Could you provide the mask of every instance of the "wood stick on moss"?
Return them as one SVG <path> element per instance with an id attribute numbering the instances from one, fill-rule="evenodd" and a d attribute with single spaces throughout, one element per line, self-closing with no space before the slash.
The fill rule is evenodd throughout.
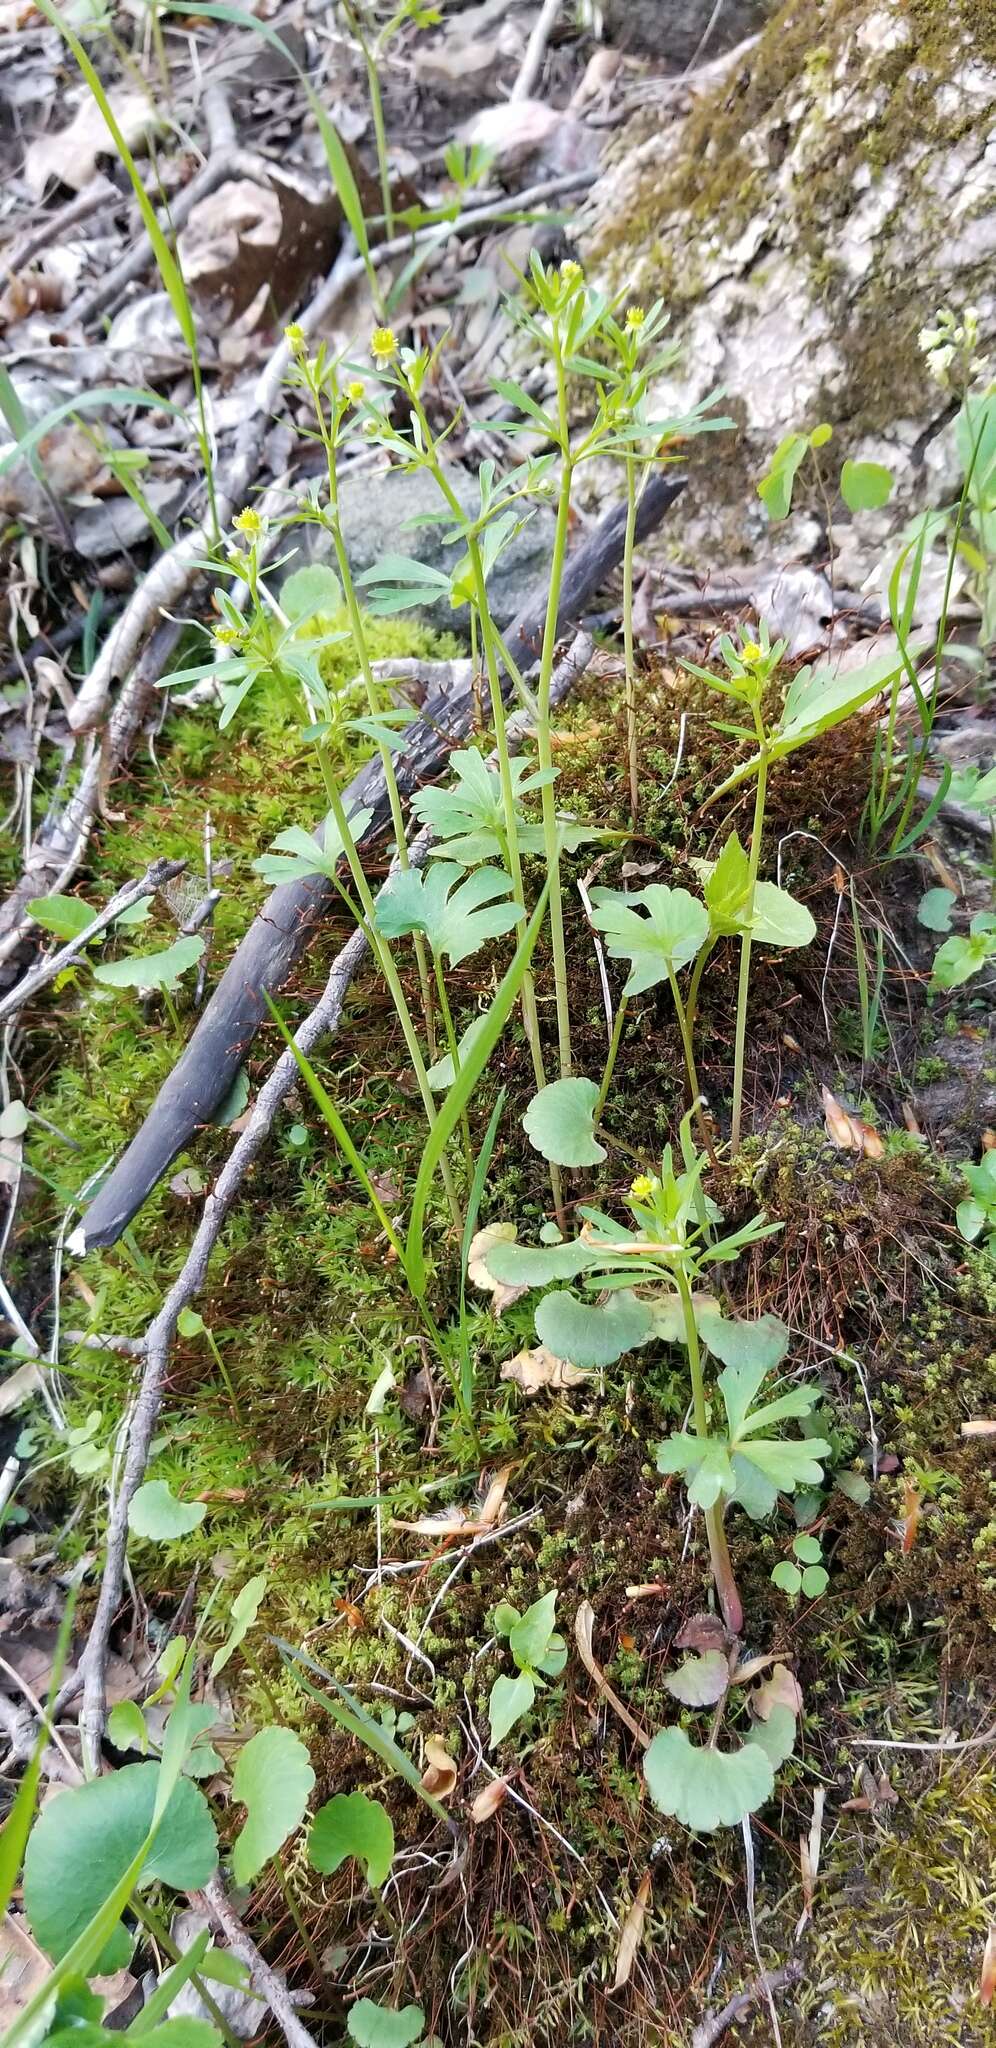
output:
<path id="1" fill-rule="evenodd" d="M 288 2048 L 316 2048 L 315 2038 L 300 2020 L 290 1993 L 282 1979 L 265 1960 L 229 1901 L 219 1877 L 215 1875 L 199 1895 L 205 1907 L 222 1931 L 231 1950 L 248 1967 L 254 1988 L 262 1994 L 281 2030 Z M 296 1994 L 311 2002 L 313 1994 Z"/>

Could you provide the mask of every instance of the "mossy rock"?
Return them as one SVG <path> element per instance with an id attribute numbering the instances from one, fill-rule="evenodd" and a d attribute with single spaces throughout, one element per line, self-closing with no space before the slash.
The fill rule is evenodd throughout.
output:
<path id="1" fill-rule="evenodd" d="M 741 427 L 735 456 L 700 442 L 692 489 L 667 530 L 697 563 L 757 555 L 768 527 L 752 485 L 784 433 L 828 419 L 837 432 L 825 469 L 835 479 L 843 457 L 883 460 L 898 479 L 893 501 L 884 512 L 862 514 L 852 531 L 840 500 L 833 506 L 834 528 L 849 564 L 874 562 L 879 543 L 915 510 L 945 499 L 953 481 L 949 395 L 929 381 L 916 337 L 941 304 L 978 306 L 985 340 L 996 332 L 991 272 L 996 236 L 996 178 L 986 144 L 996 106 L 996 14 L 978 0 L 878 0 L 788 0 L 753 44 L 679 122 L 662 126 L 642 110 L 626 130 L 588 207 L 581 247 L 596 280 L 646 300 L 662 295 L 673 308 L 673 331 L 682 344 L 681 368 L 661 394 L 666 412 L 719 386 Z M 823 511 L 814 474 L 796 497 L 803 511 L 781 552 L 815 544 Z"/>

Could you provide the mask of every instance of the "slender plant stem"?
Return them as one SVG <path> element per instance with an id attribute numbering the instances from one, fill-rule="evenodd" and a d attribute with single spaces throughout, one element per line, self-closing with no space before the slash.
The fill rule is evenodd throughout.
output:
<path id="1" fill-rule="evenodd" d="M 440 959 L 434 952 L 433 963 L 439 1003 L 447 1045 L 453 1068 L 454 1080 L 459 1075 L 460 1067 L 458 1044 Z M 461 1117 L 461 1132 L 469 1182 L 473 1179 L 474 1166 L 469 1124 L 465 1110 Z"/>
<path id="2" fill-rule="evenodd" d="M 182 1960 L 181 1952 L 153 1908 L 135 1892 L 129 1902 L 129 1907 L 174 1966 Z M 231 2030 L 212 1993 L 210 1986 L 198 1972 L 194 1972 L 190 1980 L 229 2048 L 241 2048 L 240 2038 Z"/>
<path id="3" fill-rule="evenodd" d="M 279 1857 L 273 1856 L 270 1861 L 286 1906 L 318 1981 L 323 1981 L 323 1970 L 320 1958 L 308 1932 Z"/>
<path id="4" fill-rule="evenodd" d="M 170 1017 L 172 1025 L 177 1036 L 182 1038 L 182 1027 L 178 1011 L 170 991 L 164 984 L 162 991 L 165 1006 Z"/>
<path id="5" fill-rule="evenodd" d="M 636 689 L 633 614 L 633 563 L 638 499 L 636 470 L 637 458 L 630 453 L 625 462 L 626 484 L 626 517 L 623 564 L 623 622 L 625 677 L 625 696 L 627 723 L 627 747 L 631 828 L 635 832 L 638 823 L 639 791 L 636 727 Z"/>
<path id="6" fill-rule="evenodd" d="M 715 936 L 710 936 L 698 953 L 693 966 L 685 1008 L 689 1033 L 693 1039 L 698 1010 L 698 1001 L 702 979 L 705 967 L 717 942 Z"/>
<path id="7" fill-rule="evenodd" d="M 363 916 L 363 929 L 392 998 L 401 1026 L 430 1129 L 435 1127 L 437 1110 L 418 1037 L 391 950 L 377 928 L 374 899 L 361 863 L 326 749 L 319 744 L 318 751 L 331 812 L 339 834 Z M 455 1228 L 462 1230 L 463 1218 L 448 1162 L 444 1158 L 439 1162 Z"/>
<path id="8" fill-rule="evenodd" d="M 240 1413 L 231 1377 L 213 1333 L 209 1326 L 204 1324 L 204 1334 L 228 1395 L 234 1421 L 239 1424 L 241 1420 Z"/>
<path id="9" fill-rule="evenodd" d="M 755 704 L 754 714 L 759 750 L 759 758 L 749 865 L 750 884 L 746 908 L 747 928 L 742 938 L 736 1014 L 733 1092 L 730 1149 L 732 1158 L 736 1157 L 740 1145 L 744 1075 L 747 1015 L 755 892 L 760 857 L 765 809 L 768 761 L 766 737 L 759 709 Z"/>
<path id="10" fill-rule="evenodd" d="M 567 549 L 573 469 L 571 454 L 566 378 L 555 327 L 554 332 L 554 359 L 557 383 L 559 434 L 563 463 L 537 694 L 538 713 L 537 748 L 540 770 L 552 770 L 550 700 L 563 572 Z M 544 849 L 551 887 L 549 905 L 561 1079 L 572 1072 L 569 996 L 560 869 L 560 849 L 554 789 L 548 781 L 541 790 Z"/>
<path id="11" fill-rule="evenodd" d="M 724 1621 L 732 1634 L 739 1637 L 743 1627 L 743 1610 L 735 1580 L 723 1523 L 722 1505 L 718 1502 L 704 1512 L 713 1575 Z M 679 1266 L 674 1274 L 682 1306 L 692 1391 L 695 1434 L 705 1440 L 709 1433 L 704 1381 L 692 1293 L 686 1273 Z"/>
<path id="12" fill-rule="evenodd" d="M 622 1035 L 628 1000 L 624 995 L 618 1003 L 598 1096 L 593 1116 L 593 1123 L 598 1124 L 601 1118 L 615 1066 Z"/>
<path id="13" fill-rule="evenodd" d="M 385 121 L 376 60 L 365 41 L 361 40 L 367 76 L 377 155 L 384 221 L 385 239 L 392 240 L 394 232 L 394 219 Z"/>
<path id="14" fill-rule="evenodd" d="M 668 972 L 669 983 L 678 1021 L 689 1088 L 691 1105 L 694 1111 L 701 1139 L 711 1164 L 715 1168 L 717 1163 L 709 1129 L 704 1116 L 691 1035 L 685 1008 L 682 1001 L 676 975 L 670 966 Z"/>

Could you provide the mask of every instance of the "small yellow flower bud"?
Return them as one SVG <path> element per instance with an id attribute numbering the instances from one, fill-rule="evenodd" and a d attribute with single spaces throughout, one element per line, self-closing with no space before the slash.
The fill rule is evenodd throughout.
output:
<path id="1" fill-rule="evenodd" d="M 357 379 L 350 382 L 346 389 L 346 395 L 353 405 L 359 405 L 365 396 L 365 387 L 361 380 Z"/>
<path id="2" fill-rule="evenodd" d="M 306 346 L 306 337 L 303 327 L 298 323 L 293 323 L 284 328 L 284 338 L 291 351 L 296 355 L 302 352 Z"/>
<path id="3" fill-rule="evenodd" d="M 637 330 L 645 323 L 645 310 L 639 306 L 632 306 L 627 311 L 625 325 L 630 331 Z"/>
<path id="4" fill-rule="evenodd" d="M 574 284 L 583 278 L 583 273 L 581 265 L 572 259 L 566 259 L 559 268 L 562 284 Z"/>
<path id="5" fill-rule="evenodd" d="M 235 530 L 251 539 L 258 538 L 263 531 L 263 521 L 261 516 L 255 508 L 247 507 L 235 516 L 232 523 Z"/>
<path id="6" fill-rule="evenodd" d="M 375 361 L 382 363 L 388 362 L 397 354 L 398 344 L 394 331 L 384 325 L 375 329 L 371 337 L 370 348 Z"/>
<path id="7" fill-rule="evenodd" d="M 217 644 L 225 647 L 240 646 L 242 635 L 233 627 L 225 625 L 219 625 L 214 628 L 213 636 Z"/>
<path id="8" fill-rule="evenodd" d="M 639 1200 L 646 1200 L 652 1197 L 656 1191 L 657 1181 L 646 1175 L 639 1175 L 633 1180 L 630 1190 L 631 1195 Z"/>
<path id="9" fill-rule="evenodd" d="M 758 644 L 752 641 L 746 641 L 741 648 L 741 658 L 747 665 L 754 665 L 762 659 L 762 650 Z"/>

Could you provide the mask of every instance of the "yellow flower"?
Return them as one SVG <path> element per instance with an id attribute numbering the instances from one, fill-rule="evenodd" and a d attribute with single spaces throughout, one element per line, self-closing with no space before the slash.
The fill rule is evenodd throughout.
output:
<path id="1" fill-rule="evenodd" d="M 645 310 L 639 306 L 632 306 L 627 311 L 625 325 L 630 330 L 637 330 L 645 323 Z"/>
<path id="2" fill-rule="evenodd" d="M 263 530 L 263 521 L 261 516 L 255 508 L 247 507 L 235 516 L 232 523 L 235 530 L 251 539 L 258 538 Z"/>
<path id="3" fill-rule="evenodd" d="M 396 355 L 398 347 L 397 339 L 392 329 L 385 326 L 375 328 L 371 337 L 370 346 L 372 355 L 378 363 L 387 363 Z"/>
<path id="4" fill-rule="evenodd" d="M 652 1178 L 646 1175 L 639 1175 L 633 1180 L 630 1190 L 631 1195 L 639 1200 L 646 1200 L 652 1198 L 657 1189 L 657 1182 Z"/>
<path id="5" fill-rule="evenodd" d="M 583 271 L 581 265 L 574 260 L 566 259 L 560 267 L 560 276 L 562 285 L 573 286 L 583 278 Z"/>
<path id="6" fill-rule="evenodd" d="M 748 641 L 742 646 L 741 657 L 745 664 L 753 665 L 762 659 L 762 650 L 758 644 L 752 641 Z"/>
<path id="7" fill-rule="evenodd" d="M 365 395 L 365 386 L 361 380 L 357 379 L 349 383 L 346 390 L 346 395 L 355 406 L 361 403 Z"/>
<path id="8" fill-rule="evenodd" d="M 214 630 L 213 637 L 220 646 L 240 646 L 242 634 L 233 627 L 225 625 L 218 625 Z"/>
<path id="9" fill-rule="evenodd" d="M 306 335 L 300 323 L 293 323 L 284 328 L 284 338 L 288 346 L 294 354 L 300 353 L 306 346 Z"/>

